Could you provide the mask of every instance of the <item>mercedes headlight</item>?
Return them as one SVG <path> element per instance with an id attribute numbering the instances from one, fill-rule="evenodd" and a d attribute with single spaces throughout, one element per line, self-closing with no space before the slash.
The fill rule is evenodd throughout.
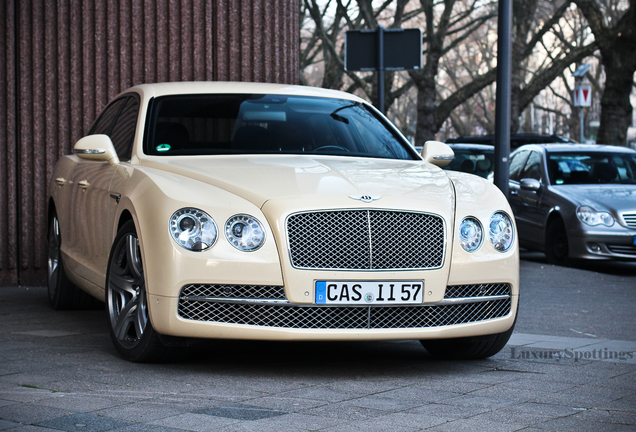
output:
<path id="1" fill-rule="evenodd" d="M 500 211 L 493 214 L 491 217 L 489 225 L 489 239 L 495 249 L 500 252 L 505 252 L 509 250 L 513 243 L 514 235 L 514 227 L 510 217 L 505 213 Z"/>
<path id="2" fill-rule="evenodd" d="M 206 213 L 196 208 L 182 208 L 174 213 L 171 217 L 169 227 L 172 238 L 181 246 L 187 250 L 196 251 L 203 251 L 213 246 L 216 242 L 218 230 L 216 225 L 212 218 Z"/>
<path id="3" fill-rule="evenodd" d="M 265 232 L 262 225 L 255 217 L 243 214 L 232 216 L 226 223 L 225 228 L 225 233 L 228 240 L 234 247 L 242 251 L 254 251 L 260 248 L 263 244 L 265 240 Z"/>
<path id="4" fill-rule="evenodd" d="M 483 238 L 483 230 L 479 221 L 474 217 L 465 217 L 461 223 L 459 231 L 459 240 L 462 248 L 468 252 L 474 252 L 481 246 Z"/>
<path id="5" fill-rule="evenodd" d="M 579 220 L 584 223 L 591 226 L 604 225 L 610 227 L 614 224 L 615 220 L 610 213 L 601 211 L 602 212 L 597 211 L 591 207 L 587 206 L 578 206 L 576 213 Z"/>

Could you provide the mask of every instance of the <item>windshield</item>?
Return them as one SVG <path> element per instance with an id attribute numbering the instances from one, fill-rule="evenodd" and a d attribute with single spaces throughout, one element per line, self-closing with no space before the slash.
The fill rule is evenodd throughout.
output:
<path id="1" fill-rule="evenodd" d="M 418 160 L 417 155 L 392 126 L 388 124 L 370 108 L 363 104 L 353 101 L 327 98 L 272 95 L 253 95 L 212 94 L 208 95 L 181 95 L 156 98 L 151 105 L 149 126 L 145 142 L 145 154 L 161 156 L 235 154 L 312 154 Z"/>
<path id="2" fill-rule="evenodd" d="M 570 184 L 636 184 L 636 153 L 616 153 L 591 152 L 587 153 L 548 153 L 548 168 L 551 184 L 555 185 Z"/>
<path id="3" fill-rule="evenodd" d="M 455 147 L 452 147 L 455 157 L 449 164 L 442 168 L 445 169 L 464 172 L 477 175 L 486 178 L 493 170 L 494 150 L 468 149 L 463 149 Z"/>

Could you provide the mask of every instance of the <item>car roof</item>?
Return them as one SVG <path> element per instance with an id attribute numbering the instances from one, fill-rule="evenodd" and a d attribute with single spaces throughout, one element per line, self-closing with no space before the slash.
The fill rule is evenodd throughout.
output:
<path id="1" fill-rule="evenodd" d="M 540 143 L 563 143 L 574 142 L 566 138 L 556 135 L 529 133 L 519 133 L 515 134 L 511 134 L 510 137 L 511 146 L 516 147 L 527 144 Z M 448 138 L 445 143 L 474 143 L 494 145 L 495 141 L 495 134 L 485 134 L 483 135 L 474 135 L 462 136 L 454 138 Z"/>
<path id="2" fill-rule="evenodd" d="M 544 144 L 530 144 L 519 147 L 516 152 L 523 150 L 534 149 L 534 150 L 550 152 L 622 152 L 620 153 L 629 152 L 636 153 L 636 151 L 627 147 L 595 144 L 561 143 L 548 143 Z"/>
<path id="3" fill-rule="evenodd" d="M 449 147 L 453 149 L 455 149 L 480 150 L 490 152 L 494 152 L 494 146 L 492 145 L 483 144 L 463 143 L 448 143 Z"/>
<path id="4" fill-rule="evenodd" d="M 344 99 L 363 103 L 367 103 L 362 99 L 349 93 L 333 90 L 314 87 L 282 84 L 244 82 L 199 81 L 195 82 L 175 82 L 144 84 L 138 85 L 127 90 L 125 92 L 135 91 L 149 97 L 154 97 L 172 95 L 195 94 L 274 94 L 296 96 L 325 97 L 330 98 Z"/>

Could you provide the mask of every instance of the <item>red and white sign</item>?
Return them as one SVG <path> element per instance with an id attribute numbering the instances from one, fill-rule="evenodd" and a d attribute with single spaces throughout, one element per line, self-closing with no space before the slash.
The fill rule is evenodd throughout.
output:
<path id="1" fill-rule="evenodd" d="M 591 107 L 591 96 L 592 90 L 590 82 L 579 82 L 575 84 L 574 97 L 574 107 Z"/>

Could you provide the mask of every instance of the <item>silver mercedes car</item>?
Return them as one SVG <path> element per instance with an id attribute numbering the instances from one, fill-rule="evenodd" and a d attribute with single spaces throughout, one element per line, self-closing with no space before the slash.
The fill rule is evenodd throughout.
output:
<path id="1" fill-rule="evenodd" d="M 636 151 L 625 147 L 575 144 L 533 144 L 522 146 L 510 155 L 510 203 L 513 210 L 518 228 L 520 245 L 528 249 L 544 251 L 548 262 L 561 265 L 570 259 L 623 260 L 636 260 Z"/>

